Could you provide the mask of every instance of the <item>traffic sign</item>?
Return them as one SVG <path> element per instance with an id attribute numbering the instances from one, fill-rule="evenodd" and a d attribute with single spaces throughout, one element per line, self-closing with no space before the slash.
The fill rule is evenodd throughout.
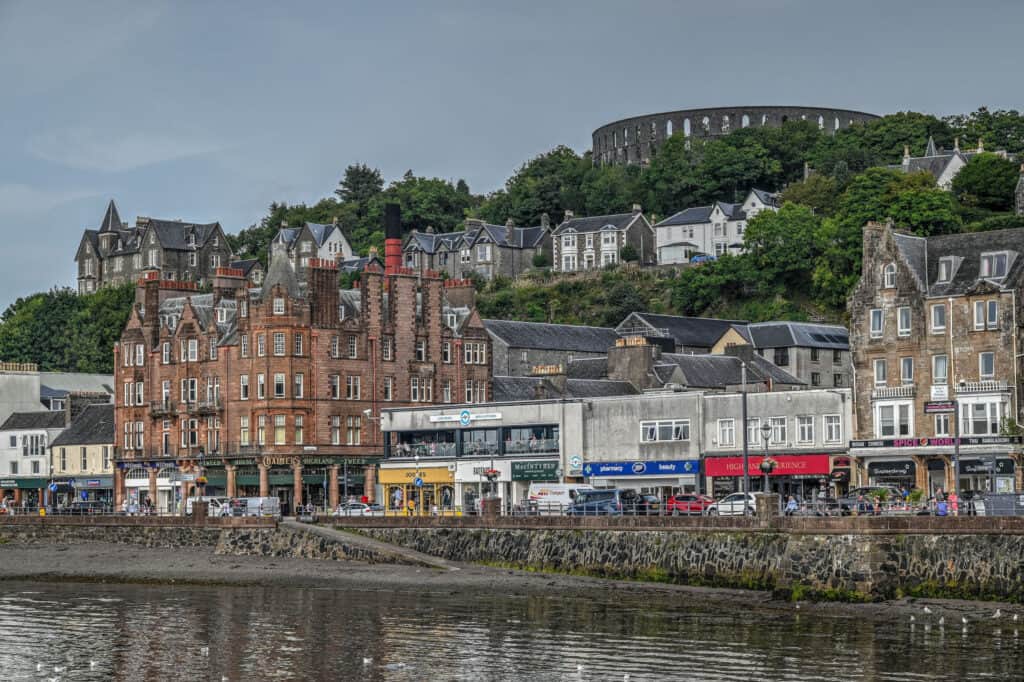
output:
<path id="1" fill-rule="evenodd" d="M 414 486 L 419 487 L 423 487 L 424 482 L 422 478 L 420 477 L 416 477 L 413 482 Z"/>

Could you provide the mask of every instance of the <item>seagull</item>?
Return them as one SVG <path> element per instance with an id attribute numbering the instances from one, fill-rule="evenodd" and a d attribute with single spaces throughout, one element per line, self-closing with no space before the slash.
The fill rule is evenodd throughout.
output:
<path id="1" fill-rule="evenodd" d="M 36 667 L 37 672 L 41 672 L 43 668 L 43 663 L 39 662 Z"/>
<path id="2" fill-rule="evenodd" d="M 932 612 L 932 610 L 927 606 L 926 605 L 923 609 L 923 612 L 926 614 L 931 614 Z"/>
<path id="3" fill-rule="evenodd" d="M 795 606 L 795 609 L 798 610 L 800 609 L 800 605 L 798 602 Z"/>
<path id="4" fill-rule="evenodd" d="M 364 666 L 368 666 L 372 664 L 373 660 L 371 657 L 363 657 L 362 662 Z"/>
<path id="5" fill-rule="evenodd" d="M 205 646 L 200 648 L 200 654 L 203 656 L 208 656 L 209 654 L 209 646 Z"/>
<path id="6" fill-rule="evenodd" d="M 997 608 L 994 614 L 993 613 L 993 618 L 999 618 L 1002 616 L 1001 609 Z"/>
<path id="7" fill-rule="evenodd" d="M 90 661 L 90 669 L 95 669 L 97 665 L 96 661 Z"/>
<path id="8" fill-rule="evenodd" d="M 968 623 L 968 619 L 964 616 L 963 615 L 961 620 L 963 625 L 967 625 Z"/>
<path id="9" fill-rule="evenodd" d="M 577 672 L 582 672 L 584 668 L 585 667 L 581 664 L 577 664 L 576 668 Z"/>
<path id="10" fill-rule="evenodd" d="M 913 615 L 910 616 L 910 621 L 913 622 L 916 620 L 915 616 Z"/>
<path id="11" fill-rule="evenodd" d="M 630 680 L 630 675 L 629 673 L 625 673 L 623 677 L 623 682 L 629 682 Z"/>
<path id="12" fill-rule="evenodd" d="M 1013 616 L 1013 621 L 1016 622 L 1017 622 L 1019 618 L 1019 614 L 1016 614 L 1016 612 Z"/>
<path id="13" fill-rule="evenodd" d="M 944 626 L 944 622 L 945 622 L 944 616 L 939 618 L 939 625 L 942 626 Z"/>
<path id="14" fill-rule="evenodd" d="M 66 670 L 66 666 L 57 666 L 55 665 L 53 669 L 54 673 L 60 673 L 65 671 Z"/>

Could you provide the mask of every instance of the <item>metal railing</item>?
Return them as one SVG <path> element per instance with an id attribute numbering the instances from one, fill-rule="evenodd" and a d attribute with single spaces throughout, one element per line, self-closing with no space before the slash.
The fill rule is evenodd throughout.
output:
<path id="1" fill-rule="evenodd" d="M 445 442 L 443 443 L 429 443 L 409 444 L 401 443 L 395 446 L 394 452 L 394 456 L 399 457 L 413 456 L 426 457 L 455 457 L 457 454 L 457 444 Z"/>
<path id="2" fill-rule="evenodd" d="M 1010 389 L 1007 380 L 984 380 L 982 381 L 971 381 L 960 383 L 957 387 L 957 394 L 987 393 L 1000 392 L 1006 392 Z"/>
<path id="3" fill-rule="evenodd" d="M 911 384 L 896 386 L 881 386 L 877 387 L 872 390 L 872 399 L 905 398 L 911 398 L 915 396 L 916 390 L 916 386 Z"/>
<path id="4" fill-rule="evenodd" d="M 554 439 L 530 439 L 528 440 L 512 440 L 504 442 L 504 450 L 506 454 L 545 453 L 555 453 L 559 452 L 559 447 L 558 440 Z"/>
<path id="5" fill-rule="evenodd" d="M 176 403 L 169 401 L 152 401 L 149 406 L 150 416 L 156 418 L 167 416 L 174 416 L 177 412 L 177 408 Z"/>

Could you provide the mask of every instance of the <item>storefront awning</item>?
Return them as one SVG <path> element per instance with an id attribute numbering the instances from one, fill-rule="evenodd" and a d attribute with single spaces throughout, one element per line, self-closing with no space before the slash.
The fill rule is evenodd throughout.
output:
<path id="1" fill-rule="evenodd" d="M 49 480 L 45 478 L 5 478 L 0 480 L 0 488 L 5 489 L 37 489 L 44 488 L 48 485 Z"/>

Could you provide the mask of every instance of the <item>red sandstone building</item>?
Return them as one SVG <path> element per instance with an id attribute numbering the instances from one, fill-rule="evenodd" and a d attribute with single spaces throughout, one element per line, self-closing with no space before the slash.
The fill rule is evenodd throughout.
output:
<path id="1" fill-rule="evenodd" d="M 389 211 L 385 269 L 373 263 L 366 267 L 358 289 L 339 291 L 337 266 L 330 261 L 312 260 L 306 285 L 300 285 L 286 254 L 274 252 L 263 288 L 252 288 L 239 270 L 217 269 L 212 293 L 200 293 L 195 283 L 163 280 L 153 269 L 138 284 L 136 305 L 115 349 L 116 433 L 115 500 L 148 501 L 165 510 L 202 487 L 206 495 L 278 496 L 288 509 L 301 502 L 335 506 L 343 494 L 374 496 L 376 466 L 384 451 L 379 419 L 381 409 L 410 405 L 483 402 L 491 398 L 490 342 L 473 305 L 473 286 L 467 281 L 442 281 L 435 272 L 417 273 L 401 267 L 397 211 Z"/>

